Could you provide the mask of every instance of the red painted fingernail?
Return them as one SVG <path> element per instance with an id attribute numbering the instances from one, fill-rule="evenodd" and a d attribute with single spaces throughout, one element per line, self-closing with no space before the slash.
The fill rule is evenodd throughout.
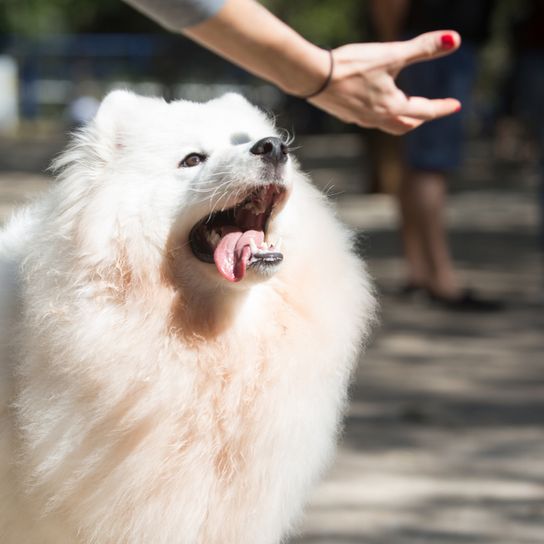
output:
<path id="1" fill-rule="evenodd" d="M 452 34 L 445 34 L 441 36 L 441 40 L 442 48 L 446 50 L 448 50 L 454 47 L 455 45 L 455 40 Z"/>

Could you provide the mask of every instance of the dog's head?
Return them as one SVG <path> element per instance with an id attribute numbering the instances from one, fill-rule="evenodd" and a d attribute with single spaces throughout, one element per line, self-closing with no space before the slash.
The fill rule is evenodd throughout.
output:
<path id="1" fill-rule="evenodd" d="M 168 255 L 177 262 L 175 274 L 182 274 L 191 268 L 193 276 L 205 277 L 227 285 L 237 283 L 249 285 L 270 277 L 281 265 L 283 258 L 279 217 L 290 195 L 295 172 L 287 145 L 266 115 L 238 95 L 232 94 L 204 103 L 181 101 L 167 103 L 160 99 L 141 97 L 125 91 L 114 91 L 105 98 L 93 122 L 81 135 L 76 146 L 59 161 L 60 166 L 67 165 L 73 180 L 82 168 L 93 173 L 91 182 L 85 189 L 85 203 L 78 229 L 80 238 L 84 239 L 86 253 L 100 259 L 122 247 L 124 260 L 134 264 L 137 260 L 152 263 Z M 74 156 L 82 146 L 87 150 L 84 161 Z"/>

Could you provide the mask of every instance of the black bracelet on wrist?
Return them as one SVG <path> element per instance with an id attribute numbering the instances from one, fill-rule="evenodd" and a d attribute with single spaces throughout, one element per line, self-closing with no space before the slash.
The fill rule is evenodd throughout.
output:
<path id="1" fill-rule="evenodd" d="M 324 82 L 317 91 L 305 96 L 301 96 L 300 98 L 306 100 L 313 98 L 323 92 L 327 88 L 330 83 L 332 79 L 334 68 L 334 60 L 333 53 L 331 49 L 327 49 L 329 54 L 330 62 L 330 66 L 328 75 Z"/>

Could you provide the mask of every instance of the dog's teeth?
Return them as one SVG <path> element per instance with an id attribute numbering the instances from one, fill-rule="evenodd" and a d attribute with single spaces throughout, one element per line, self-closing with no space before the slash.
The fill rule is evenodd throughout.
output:
<path id="1" fill-rule="evenodd" d="M 274 246 L 275 251 L 279 252 L 281 249 L 282 242 L 282 238 L 280 237 L 276 242 Z"/>
<path id="2" fill-rule="evenodd" d="M 266 241 L 263 241 L 262 245 L 260 249 L 261 250 L 268 250 L 268 245 Z"/>
<path id="3" fill-rule="evenodd" d="M 219 233 L 215 230 L 213 230 L 208 234 L 208 238 L 211 244 L 215 246 L 216 245 L 219 243 L 221 237 Z"/>
<path id="4" fill-rule="evenodd" d="M 256 254 L 259 250 L 254 240 L 255 239 L 250 239 L 250 246 L 252 253 Z"/>

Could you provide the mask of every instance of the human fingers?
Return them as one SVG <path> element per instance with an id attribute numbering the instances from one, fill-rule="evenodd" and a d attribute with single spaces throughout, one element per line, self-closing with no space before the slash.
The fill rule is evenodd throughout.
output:
<path id="1" fill-rule="evenodd" d="M 461 36 L 456 32 L 451 30 L 427 32 L 407 41 L 394 43 L 397 50 L 397 57 L 402 67 L 410 64 L 440 57 L 451 53 L 458 49 L 461 44 Z"/>
<path id="2" fill-rule="evenodd" d="M 322 108 L 346 123 L 350 124 L 354 124 L 366 129 L 378 129 L 390 134 L 399 136 L 411 131 L 423 124 L 425 121 L 414 117 L 390 115 L 372 119 L 368 116 L 359 114 L 355 116 L 351 109 L 341 108 L 330 109 Z"/>
<path id="3" fill-rule="evenodd" d="M 373 121 L 368 120 L 365 116 L 360 116 L 358 117 L 352 117 L 348 122 L 355 124 L 363 128 L 368 128 L 377 129 L 393 135 L 402 135 L 415 129 L 426 121 L 406 116 L 390 116 L 372 120 Z"/>
<path id="4" fill-rule="evenodd" d="M 422 97 L 409 97 L 400 105 L 395 113 L 398 115 L 407 116 L 425 121 L 427 121 L 450 115 L 461 110 L 461 103 L 457 100 L 452 98 L 438 99 L 429 99 Z"/>
<path id="5" fill-rule="evenodd" d="M 425 122 L 418 119 L 405 116 L 398 116 L 400 117 L 393 118 L 383 122 L 378 128 L 390 134 L 399 136 L 407 133 L 418 127 Z"/>
<path id="6" fill-rule="evenodd" d="M 319 103 L 319 101 L 312 101 L 312 103 L 343 121 L 349 124 L 355 124 L 363 128 L 373 128 L 381 130 L 394 135 L 402 135 L 418 127 L 425 122 L 425 120 L 409 115 L 395 104 L 395 100 L 391 98 L 379 106 L 374 108 L 371 112 L 361 104 L 355 107 L 353 104 L 339 103 Z M 396 95 L 401 95 L 400 90 Z M 405 102 L 406 97 L 402 94 Z"/>

